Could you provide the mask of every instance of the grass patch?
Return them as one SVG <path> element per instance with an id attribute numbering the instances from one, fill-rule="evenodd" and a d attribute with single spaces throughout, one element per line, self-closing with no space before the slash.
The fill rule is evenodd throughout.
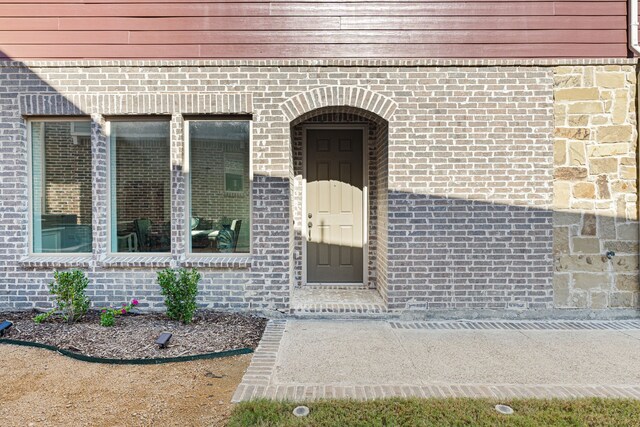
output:
<path id="1" fill-rule="evenodd" d="M 556 399 L 516 399 L 503 402 L 486 399 L 457 398 L 453 399 L 406 399 L 395 398 L 369 401 L 339 400 L 322 400 L 305 403 L 310 409 L 310 415 L 305 418 L 297 418 L 291 412 L 300 403 L 280 402 L 261 400 L 241 403 L 236 406 L 229 422 L 229 427 L 252 426 L 264 427 L 271 426 L 341 426 L 491 426 L 640 426 L 640 402 L 632 400 L 591 398 L 566 400 Z M 508 416 L 497 413 L 493 407 L 498 403 L 509 404 L 516 413 Z"/>

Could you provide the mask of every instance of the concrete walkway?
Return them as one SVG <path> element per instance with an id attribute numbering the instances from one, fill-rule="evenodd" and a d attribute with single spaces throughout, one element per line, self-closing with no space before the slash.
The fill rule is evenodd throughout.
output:
<path id="1" fill-rule="evenodd" d="M 353 321 L 343 320 L 280 320 L 270 322 L 260 345 L 233 399 L 238 401 L 261 397 L 297 400 L 338 397 L 347 397 L 363 399 L 394 396 L 440 397 L 460 396 L 504 398 L 517 397 L 570 397 L 591 396 L 640 398 L 640 320 L 621 321 L 543 322 L 530 321 L 426 322 Z"/>

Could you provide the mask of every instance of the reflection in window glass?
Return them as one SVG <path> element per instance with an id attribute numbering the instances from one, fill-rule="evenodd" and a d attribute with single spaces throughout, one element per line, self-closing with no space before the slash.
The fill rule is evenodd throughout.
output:
<path id="1" fill-rule="evenodd" d="M 111 209 L 111 252 L 170 252 L 171 191 L 169 122 L 153 122 L 149 121 L 127 122 L 114 121 L 110 125 L 111 141 L 110 145 Z"/>
<path id="2" fill-rule="evenodd" d="M 189 122 L 190 178 L 191 252 L 249 253 L 250 248 L 250 227 L 249 143 L 250 127 L 249 121 L 193 121 Z"/>
<path id="3" fill-rule="evenodd" d="M 35 253 L 59 253 L 63 252 L 78 253 L 92 251 L 92 194 L 90 121 L 76 122 L 63 121 L 49 122 L 37 121 L 31 123 L 32 173 L 33 240 L 32 250 Z"/>

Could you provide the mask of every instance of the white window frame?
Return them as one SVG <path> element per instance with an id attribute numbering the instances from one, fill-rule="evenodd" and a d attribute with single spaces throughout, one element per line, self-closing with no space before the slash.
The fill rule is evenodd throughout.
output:
<path id="1" fill-rule="evenodd" d="M 93 213 L 92 214 L 91 236 L 92 236 L 92 252 L 34 252 L 34 203 L 33 198 L 34 194 L 33 183 L 33 152 L 32 129 L 33 123 L 42 123 L 43 131 L 42 130 L 43 139 L 42 143 L 44 144 L 44 123 L 49 122 L 88 122 L 92 123 L 91 117 L 87 116 L 48 116 L 44 117 L 31 117 L 26 120 L 27 160 L 28 189 L 27 193 L 28 225 L 28 248 L 27 253 L 29 257 L 90 257 L 96 249 L 94 246 L 95 231 Z M 43 163 L 41 181 L 44 186 L 45 166 Z M 93 151 L 92 153 L 92 177 L 93 175 Z M 43 192 L 43 198 L 41 203 L 45 204 L 45 197 Z M 91 198 L 91 203 L 93 206 L 93 192 Z"/>
<path id="2" fill-rule="evenodd" d="M 251 116 L 240 116 L 236 118 L 226 116 L 222 117 L 210 116 L 203 116 L 201 117 L 190 117 L 184 119 L 183 166 L 183 173 L 185 181 L 185 219 L 183 227 L 185 237 L 184 242 L 185 252 L 187 257 L 225 258 L 232 258 L 247 257 L 253 255 L 253 156 L 253 121 Z M 249 124 L 249 139 L 248 144 L 249 154 L 249 181 L 248 185 L 249 199 L 249 251 L 240 253 L 200 252 L 193 253 L 192 248 L 191 223 L 191 182 L 190 159 L 190 139 L 189 126 L 190 122 L 198 122 L 201 121 L 247 121 Z M 225 182 L 225 193 L 227 192 Z"/>

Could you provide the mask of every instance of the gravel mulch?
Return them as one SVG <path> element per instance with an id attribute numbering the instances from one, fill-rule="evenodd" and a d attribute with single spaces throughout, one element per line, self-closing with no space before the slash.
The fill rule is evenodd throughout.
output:
<path id="1" fill-rule="evenodd" d="M 99 323 L 99 312 L 93 310 L 80 322 L 71 325 L 55 318 L 40 324 L 33 323 L 33 318 L 38 313 L 34 311 L 0 313 L 0 321 L 9 320 L 15 324 L 5 333 L 4 338 L 42 343 L 94 357 L 126 359 L 186 356 L 242 348 L 256 348 L 266 325 L 267 320 L 263 318 L 235 313 L 227 313 L 208 311 L 198 311 L 191 324 L 186 325 L 169 319 L 163 314 L 130 314 L 117 317 L 116 325 L 112 327 L 102 327 Z M 154 342 L 163 331 L 173 333 L 169 346 L 161 350 Z"/>

